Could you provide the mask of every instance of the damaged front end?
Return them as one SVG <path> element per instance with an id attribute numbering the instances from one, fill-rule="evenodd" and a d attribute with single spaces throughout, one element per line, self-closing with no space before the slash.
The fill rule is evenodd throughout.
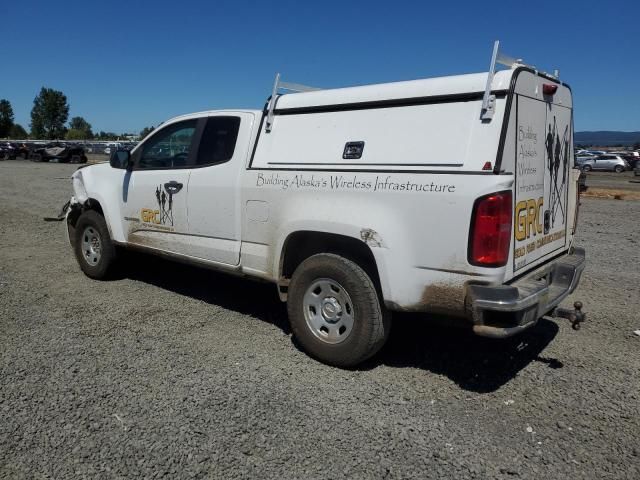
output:
<path id="1" fill-rule="evenodd" d="M 44 221 L 61 221 L 66 220 L 68 240 L 73 247 L 74 234 L 76 221 L 82 212 L 86 209 L 91 208 L 90 201 L 85 188 L 80 167 L 71 177 L 73 186 L 74 194 L 62 207 L 57 216 L 53 217 L 44 217 Z"/>
<path id="2" fill-rule="evenodd" d="M 73 247 L 73 243 L 75 227 L 76 222 L 83 210 L 83 205 L 78 202 L 75 196 L 72 196 L 71 199 L 64 204 L 59 214 L 54 217 L 44 217 L 44 221 L 61 221 L 66 220 L 67 226 L 67 239 Z"/>

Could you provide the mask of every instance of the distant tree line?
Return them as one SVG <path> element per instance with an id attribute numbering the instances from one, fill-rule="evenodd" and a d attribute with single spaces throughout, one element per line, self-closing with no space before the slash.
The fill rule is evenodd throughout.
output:
<path id="1" fill-rule="evenodd" d="M 632 150 L 640 150 L 640 142 L 635 142 L 630 148 L 629 144 L 623 145 L 625 144 L 606 145 L 607 147 L 616 148 L 623 150 L 628 150 L 629 148 Z M 575 144 L 575 148 L 580 150 L 584 149 L 588 149 L 601 146 L 597 145 L 580 143 L 581 144 Z"/>
<path id="2" fill-rule="evenodd" d="M 54 140 L 58 139 L 77 140 L 114 140 L 137 135 L 130 133 L 118 133 L 101 131 L 95 134 L 90 123 L 81 116 L 72 117 L 67 126 L 70 107 L 66 95 L 62 92 L 43 86 L 34 100 L 31 115 L 30 134 L 22 126 L 14 122 L 14 113 L 10 102 L 5 99 L 0 99 L 0 138 L 24 139 L 29 138 Z M 142 129 L 138 136 L 142 139 L 154 130 L 153 126 Z"/>

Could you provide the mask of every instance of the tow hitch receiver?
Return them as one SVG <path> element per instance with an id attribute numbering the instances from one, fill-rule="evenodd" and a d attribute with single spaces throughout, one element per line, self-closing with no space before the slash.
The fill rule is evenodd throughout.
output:
<path id="1" fill-rule="evenodd" d="M 586 314 L 582 312 L 583 303 L 577 300 L 574 304 L 574 310 L 570 309 L 558 307 L 552 312 L 552 317 L 557 318 L 566 318 L 570 322 L 573 329 L 575 330 L 579 330 L 581 326 L 580 324 L 586 320 Z"/>

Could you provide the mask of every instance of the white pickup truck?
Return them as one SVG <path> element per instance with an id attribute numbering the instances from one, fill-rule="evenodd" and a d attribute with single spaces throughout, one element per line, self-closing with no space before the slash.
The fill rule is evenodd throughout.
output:
<path id="1" fill-rule="evenodd" d="M 584 317 L 579 310 L 558 309 L 559 303 L 576 288 L 585 263 L 585 251 L 572 245 L 577 221 L 579 171 L 573 168 L 572 91 L 555 77 L 501 56 L 496 44 L 489 72 L 367 86 L 322 90 L 276 81 L 265 109 L 209 111 L 180 116 L 167 121 L 130 152 L 113 152 L 110 162 L 79 169 L 72 176 L 74 193 L 65 214 L 70 240 L 81 268 L 91 279 L 107 277 L 120 247 L 138 248 L 202 266 L 273 282 L 282 301 L 286 301 L 292 330 L 301 345 L 316 359 L 338 366 L 353 366 L 375 354 L 388 338 L 392 311 L 436 313 L 465 318 L 478 336 L 508 337 L 534 325 L 546 313 L 570 318 L 576 326 Z M 495 71 L 501 61 L 512 68 Z"/>

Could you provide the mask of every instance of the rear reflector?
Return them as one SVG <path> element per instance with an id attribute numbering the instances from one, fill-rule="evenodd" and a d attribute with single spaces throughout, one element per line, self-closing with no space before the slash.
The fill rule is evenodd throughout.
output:
<path id="1" fill-rule="evenodd" d="M 505 265 L 508 259 L 512 224 L 512 191 L 504 191 L 484 196 L 476 200 L 472 215 L 468 259 L 470 264 L 485 267 L 500 267 Z"/>
<path id="2" fill-rule="evenodd" d="M 555 94 L 558 88 L 558 84 L 543 84 L 543 94 L 547 96 L 551 96 Z"/>

